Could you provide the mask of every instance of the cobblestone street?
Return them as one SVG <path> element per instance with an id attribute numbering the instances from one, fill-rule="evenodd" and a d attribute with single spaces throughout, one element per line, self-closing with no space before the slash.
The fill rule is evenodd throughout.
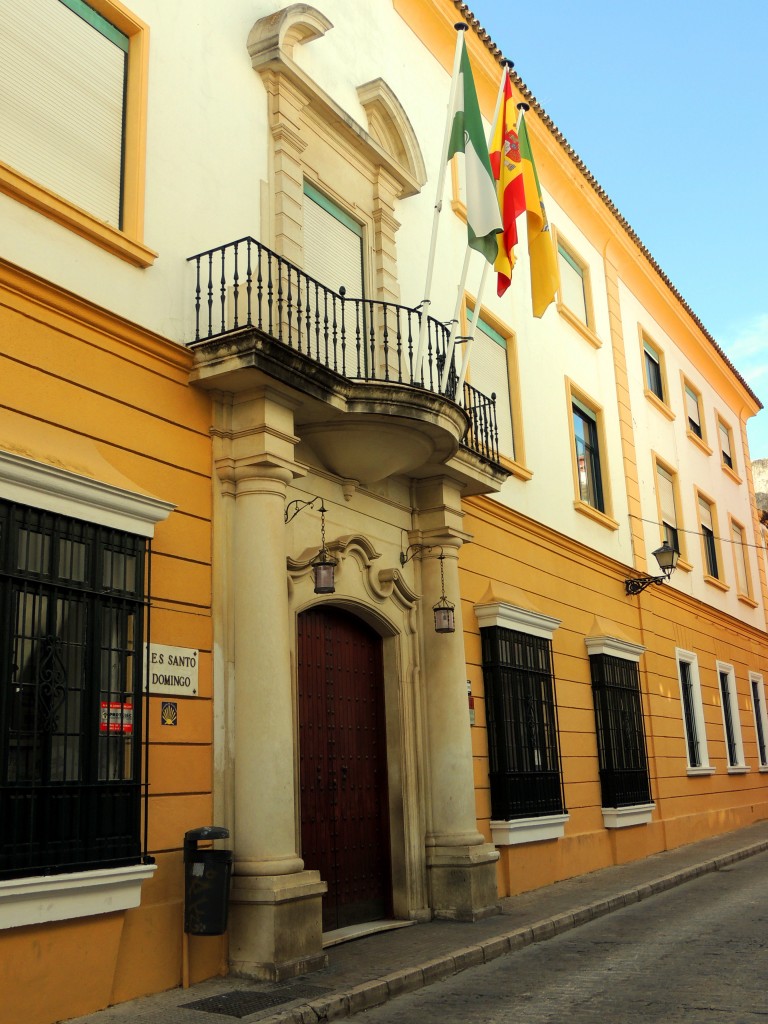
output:
<path id="1" fill-rule="evenodd" d="M 768 945 L 768 854 L 762 854 L 694 881 L 651 900 L 630 907 L 511 956 L 478 967 L 364 1014 L 365 1024 L 404 1024 L 438 1022 L 442 1024 L 502 1024 L 562 1024 L 635 1024 L 750 1024 L 768 1019 L 766 952 Z"/>

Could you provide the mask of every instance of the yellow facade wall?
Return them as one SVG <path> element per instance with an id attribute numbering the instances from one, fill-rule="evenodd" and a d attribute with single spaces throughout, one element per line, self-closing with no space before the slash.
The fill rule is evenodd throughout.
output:
<path id="1" fill-rule="evenodd" d="M 159 695 L 149 698 L 148 851 L 156 858 L 157 872 L 142 888 L 141 906 L 131 910 L 36 926 L 12 928 L 0 932 L 0 1024 L 40 1024 L 88 1013 L 113 1003 L 176 986 L 182 982 L 183 877 L 182 844 L 185 830 L 212 823 L 211 456 L 209 430 L 211 416 L 208 398 L 187 384 L 191 359 L 187 351 L 0 261 L 0 449 L 174 503 L 176 509 L 154 529 L 151 566 L 151 642 L 199 650 L 200 697 L 178 699 L 178 725 L 162 726 Z M 225 938 L 189 938 L 189 978 L 193 983 L 226 970 Z"/>
<path id="2" fill-rule="evenodd" d="M 625 597 L 625 567 L 486 498 L 472 498 L 465 501 L 465 527 L 474 540 L 461 550 L 460 566 L 467 672 L 474 696 L 475 722 L 472 731 L 479 830 L 489 839 L 491 805 L 488 778 L 488 749 L 480 642 L 474 606 L 488 599 L 489 586 L 510 595 L 510 603 L 562 620 L 552 640 L 565 803 L 569 816 L 562 839 L 500 847 L 499 882 L 501 895 L 511 895 L 593 870 L 642 857 L 768 818 L 768 776 L 759 770 L 748 672 L 760 670 L 768 654 L 765 634 L 676 592 L 671 586 L 649 588 L 641 597 Z M 640 660 L 640 675 L 654 812 L 650 824 L 607 830 L 603 824 L 589 659 L 584 637 L 608 635 L 646 648 Z M 675 647 L 698 654 L 710 762 L 715 769 L 712 775 L 688 776 Z M 745 757 L 752 770 L 738 775 L 728 772 L 716 666 L 717 659 L 734 666 Z"/>

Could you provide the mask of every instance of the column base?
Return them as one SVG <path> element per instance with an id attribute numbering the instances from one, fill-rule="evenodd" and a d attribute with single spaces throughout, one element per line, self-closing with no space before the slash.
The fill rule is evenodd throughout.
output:
<path id="1" fill-rule="evenodd" d="M 229 920 L 229 959 L 231 973 L 236 976 L 272 981 L 280 981 L 324 968 L 328 963 L 322 947 L 322 898 L 327 890 L 327 884 L 321 881 L 318 871 L 304 871 L 293 874 L 264 876 L 249 875 L 233 876 Z"/>
<path id="2" fill-rule="evenodd" d="M 499 913 L 501 909 L 497 890 L 496 863 L 499 858 L 499 851 L 490 844 L 485 843 L 481 845 L 463 846 L 436 846 L 427 848 L 427 864 L 433 913 L 436 918 L 463 921 L 475 921 Z"/>

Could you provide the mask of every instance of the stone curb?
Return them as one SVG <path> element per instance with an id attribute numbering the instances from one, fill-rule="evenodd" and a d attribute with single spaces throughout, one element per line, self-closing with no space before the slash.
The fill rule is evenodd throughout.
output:
<path id="1" fill-rule="evenodd" d="M 400 995 L 417 990 L 477 965 L 488 962 L 535 943 L 545 941 L 588 922 L 681 885 L 703 875 L 719 870 L 739 861 L 768 850 L 768 839 L 697 864 L 585 906 L 479 942 L 475 945 L 458 949 L 454 952 L 358 985 L 346 991 L 319 998 L 261 1020 L 258 1024 L 315 1024 L 341 1019 L 382 1004 Z"/>

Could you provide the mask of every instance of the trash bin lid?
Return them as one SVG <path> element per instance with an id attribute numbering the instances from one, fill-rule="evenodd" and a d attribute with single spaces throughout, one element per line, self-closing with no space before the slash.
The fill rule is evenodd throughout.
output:
<path id="1" fill-rule="evenodd" d="M 225 827 L 212 825 L 207 825 L 190 830 L 185 833 L 185 842 L 190 842 L 206 840 L 212 840 L 229 838 L 230 834 L 229 830 Z"/>

